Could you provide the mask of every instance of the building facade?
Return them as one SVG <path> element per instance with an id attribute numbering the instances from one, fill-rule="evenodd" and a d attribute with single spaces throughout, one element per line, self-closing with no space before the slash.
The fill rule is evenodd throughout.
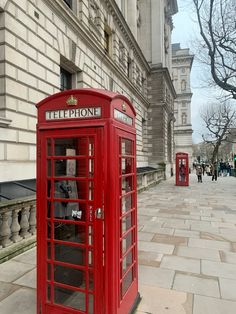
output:
<path id="1" fill-rule="evenodd" d="M 189 154 L 189 160 L 191 165 L 193 157 L 192 138 L 192 131 L 193 133 L 191 122 L 191 101 L 192 95 L 190 85 L 190 79 L 191 71 L 193 60 L 193 55 L 190 54 L 189 49 L 181 49 L 180 44 L 178 43 L 176 44 L 172 44 L 172 75 L 175 89 L 177 94 L 177 98 L 175 99 L 174 106 L 175 123 L 174 126 L 175 148 L 175 153 L 180 152 L 184 152 Z"/>
<path id="2" fill-rule="evenodd" d="M 106 89 L 123 94 L 130 99 L 136 109 L 137 149 L 137 167 L 156 167 L 160 164 L 166 164 L 167 177 L 173 164 L 173 116 L 175 91 L 170 77 L 172 60 L 171 43 L 172 17 L 177 11 L 177 4 L 176 0 L 53 0 L 0 0 L 0 183 L 35 179 L 36 141 L 35 131 L 37 122 L 35 104 L 49 95 L 67 89 L 89 87 Z"/>

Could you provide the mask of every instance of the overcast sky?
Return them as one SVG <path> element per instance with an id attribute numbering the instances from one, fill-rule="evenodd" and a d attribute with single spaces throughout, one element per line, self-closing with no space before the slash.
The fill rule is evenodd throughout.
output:
<path id="1" fill-rule="evenodd" d="M 191 106 L 192 110 L 192 127 L 194 132 L 193 135 L 193 142 L 196 143 L 202 141 L 203 126 L 202 121 L 199 115 L 199 108 L 205 105 L 213 100 L 215 95 L 214 91 L 208 89 L 203 87 L 205 84 L 202 79 L 204 75 L 203 72 L 202 67 L 195 58 L 192 69 L 191 76 L 191 89 L 193 94 Z M 180 43 L 182 48 L 190 48 L 190 53 L 195 54 L 193 44 L 199 36 L 198 26 L 194 21 L 194 15 L 191 9 L 191 5 L 189 4 L 193 0 L 178 0 L 178 4 L 179 12 L 173 17 L 174 29 L 172 35 L 172 43 Z"/>

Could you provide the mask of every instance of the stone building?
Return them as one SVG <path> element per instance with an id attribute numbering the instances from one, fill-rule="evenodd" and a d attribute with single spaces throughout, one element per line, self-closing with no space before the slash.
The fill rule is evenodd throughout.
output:
<path id="1" fill-rule="evenodd" d="M 190 78 L 192 65 L 194 56 L 190 54 L 189 49 L 181 49 L 180 45 L 181 44 L 177 43 L 172 45 L 172 74 L 174 86 L 177 94 L 174 104 L 174 108 L 175 122 L 174 127 L 175 149 L 175 153 L 180 152 L 185 152 L 189 154 L 189 160 L 191 165 L 193 156 L 192 139 L 192 131 L 193 133 L 191 122 L 191 101 L 192 95 L 190 85 Z"/>
<path id="2" fill-rule="evenodd" d="M 177 11 L 177 0 L 22 0 L 0 0 L 0 183 L 18 181 L 29 184 L 35 179 L 36 138 L 35 134 L 36 118 L 35 104 L 47 96 L 66 89 L 89 87 L 106 89 L 123 94 L 131 100 L 135 107 L 137 114 L 136 124 L 137 132 L 137 167 L 156 167 L 160 164 L 166 164 L 166 175 L 169 176 L 173 161 L 173 117 L 175 92 L 171 79 L 171 64 L 172 60 L 171 43 L 172 17 Z"/>

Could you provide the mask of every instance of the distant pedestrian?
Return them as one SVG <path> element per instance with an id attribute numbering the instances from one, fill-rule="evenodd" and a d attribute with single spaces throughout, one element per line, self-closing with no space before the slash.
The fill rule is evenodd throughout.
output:
<path id="1" fill-rule="evenodd" d="M 198 165 L 196 168 L 196 174 L 198 179 L 198 183 L 201 182 L 202 184 L 202 169 L 201 165 Z"/>
<path id="2" fill-rule="evenodd" d="M 217 181 L 217 173 L 218 171 L 217 162 L 214 162 L 212 166 L 212 181 L 215 181 L 213 180 Z"/>

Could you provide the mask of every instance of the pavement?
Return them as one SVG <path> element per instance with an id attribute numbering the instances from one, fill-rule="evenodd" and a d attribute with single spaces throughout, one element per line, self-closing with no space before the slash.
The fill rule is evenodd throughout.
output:
<path id="1" fill-rule="evenodd" d="M 236 177 L 219 177 L 217 182 L 212 182 L 210 177 L 204 176 L 203 183 L 198 183 L 196 175 L 190 174 L 190 187 L 183 187 L 175 186 L 174 177 L 142 193 L 138 197 L 139 245 L 139 290 L 142 298 L 137 310 L 136 314 L 236 314 Z M 35 249 L 32 249 L 0 265 L 0 314 L 35 314 L 36 293 L 35 289 L 36 283 Z"/>

